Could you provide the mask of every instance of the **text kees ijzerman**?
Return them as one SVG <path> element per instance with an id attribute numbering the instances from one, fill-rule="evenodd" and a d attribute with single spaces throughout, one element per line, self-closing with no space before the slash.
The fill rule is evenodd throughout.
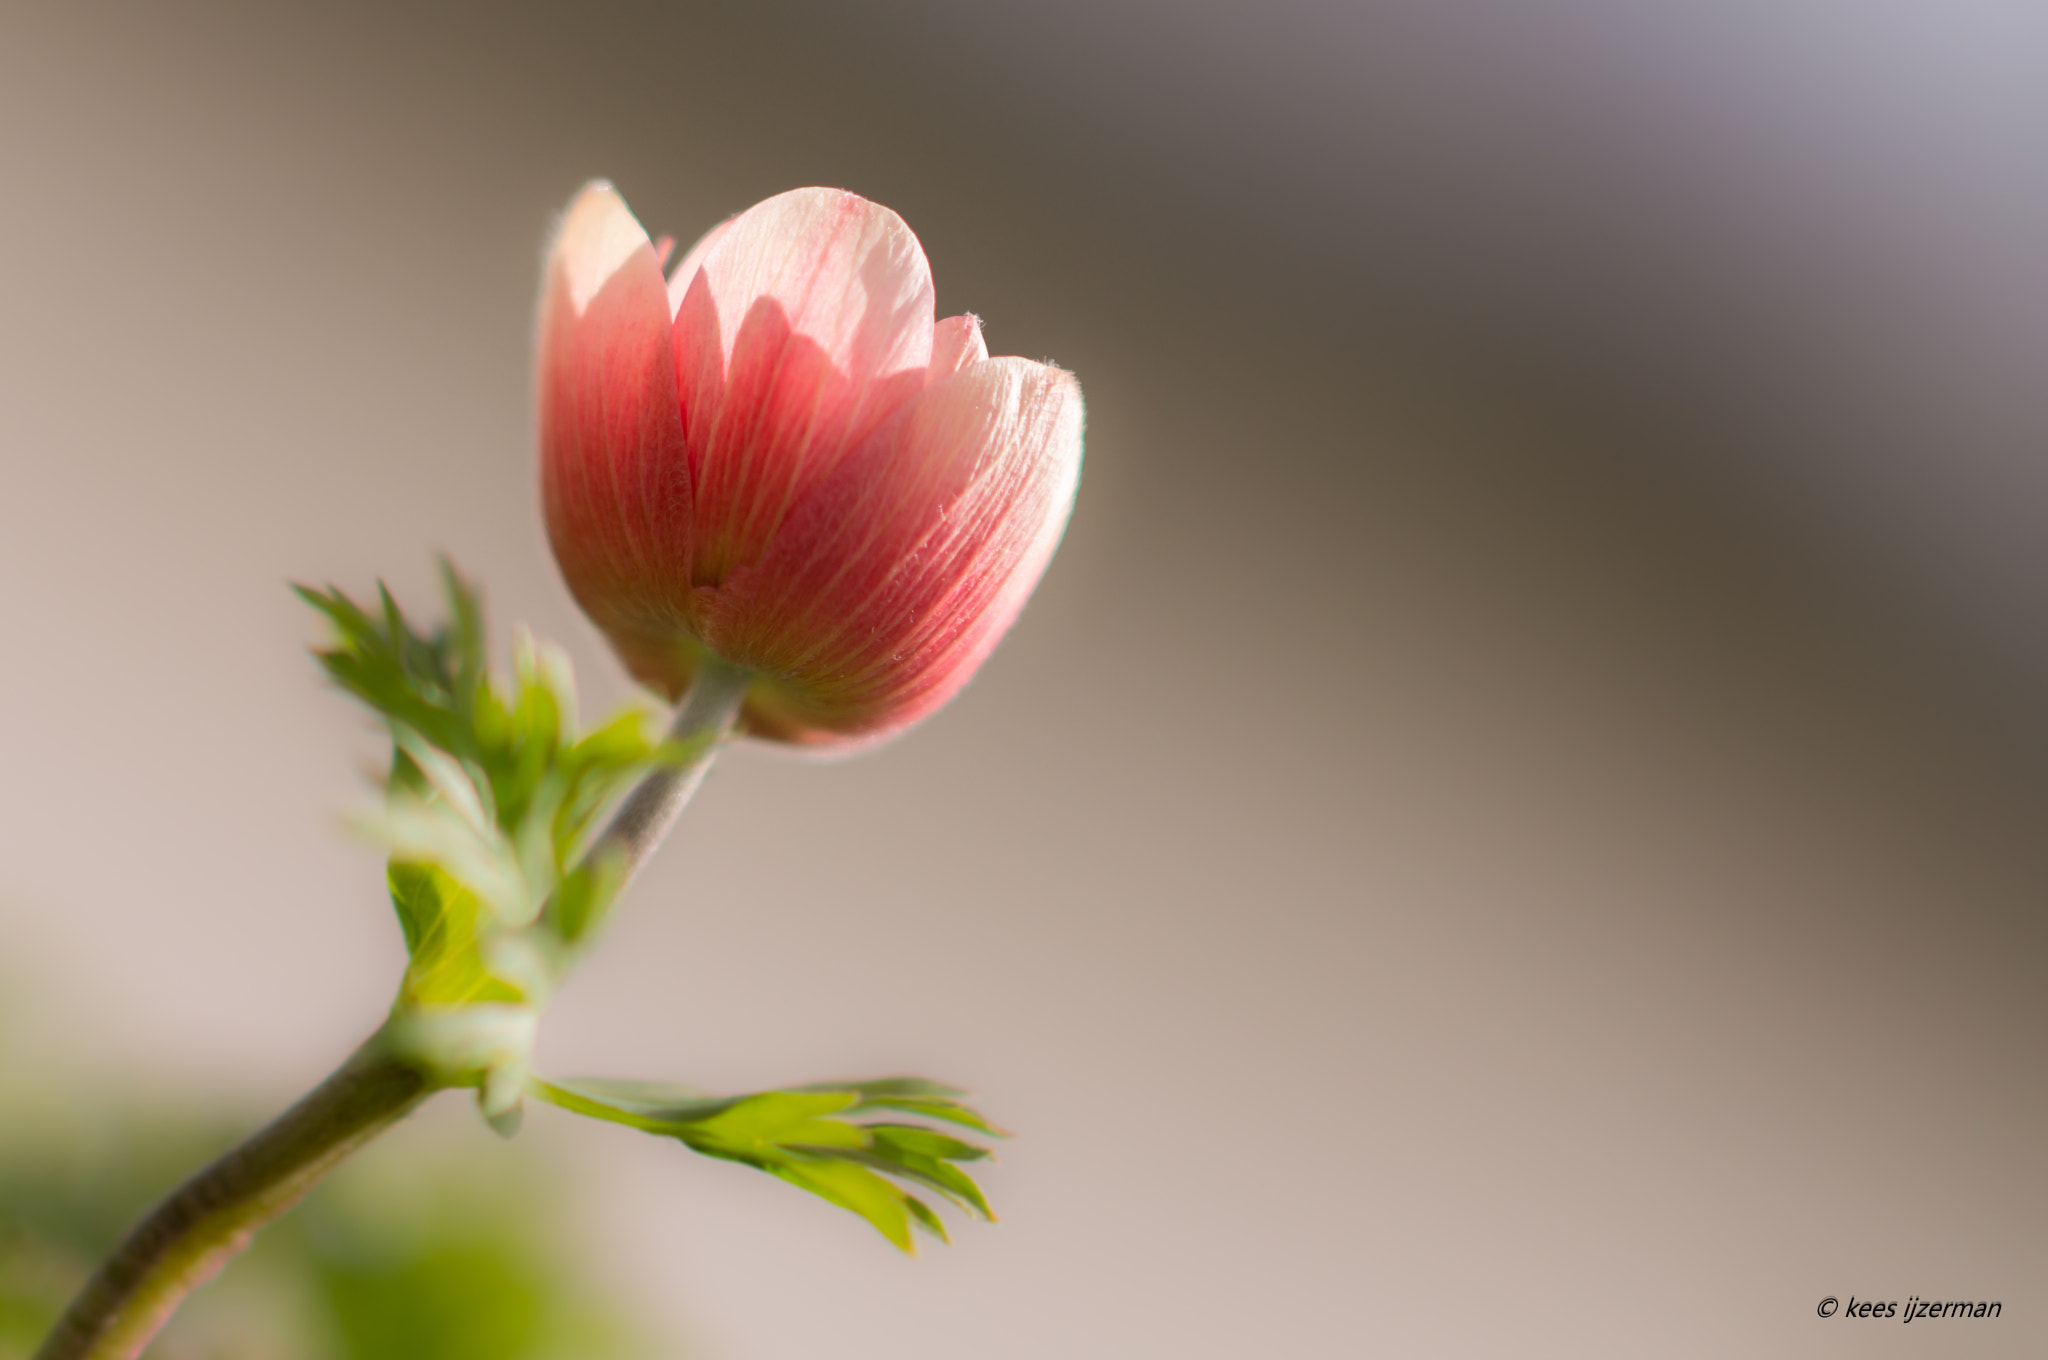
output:
<path id="1" fill-rule="evenodd" d="M 1924 1300 L 1914 1294 L 1906 1302 L 1858 1300 L 1853 1295 L 1846 1305 L 1840 1305 L 1839 1312 L 1843 1318 L 1896 1318 L 1906 1324 L 1918 1319 L 1999 1317 L 2002 1312 L 2002 1302 Z M 1831 1297 L 1823 1300 L 1818 1310 L 1820 1317 L 1834 1316 L 1837 1310 L 1836 1300 Z"/>

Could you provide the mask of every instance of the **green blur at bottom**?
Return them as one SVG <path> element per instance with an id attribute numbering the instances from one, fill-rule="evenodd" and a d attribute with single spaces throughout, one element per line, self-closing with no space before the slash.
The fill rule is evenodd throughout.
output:
<path id="1" fill-rule="evenodd" d="M 438 1138 L 433 1128 L 402 1127 L 333 1175 L 191 1300 L 146 1354 L 152 1360 L 605 1360 L 663 1352 L 583 1272 L 558 1230 L 562 1217 L 537 1158 L 522 1148 L 478 1145 L 473 1121 L 461 1110 L 460 1137 Z M 247 1129 L 212 1126 L 174 1109 L 137 1107 L 115 1114 L 43 1118 L 15 1109 L 0 1124 L 0 1360 L 25 1360 L 98 1258 L 139 1211 Z"/>

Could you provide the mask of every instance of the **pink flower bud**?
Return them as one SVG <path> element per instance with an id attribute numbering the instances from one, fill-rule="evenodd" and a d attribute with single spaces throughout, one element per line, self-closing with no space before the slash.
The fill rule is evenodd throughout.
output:
<path id="1" fill-rule="evenodd" d="M 965 683 L 1016 617 L 1051 557 L 1071 510 L 1082 452 L 1082 398 L 1071 374 L 1019 358 L 989 358 L 974 316 L 934 320 L 934 289 L 919 241 L 894 212 L 847 192 L 811 187 L 773 197 L 711 231 L 664 281 L 656 249 L 616 192 L 594 182 L 570 206 L 548 261 L 538 332 L 541 477 L 548 533 L 568 587 L 637 679 L 677 699 L 707 653 L 752 672 L 742 720 L 754 734 L 810 745 L 883 737 L 934 711 Z"/>

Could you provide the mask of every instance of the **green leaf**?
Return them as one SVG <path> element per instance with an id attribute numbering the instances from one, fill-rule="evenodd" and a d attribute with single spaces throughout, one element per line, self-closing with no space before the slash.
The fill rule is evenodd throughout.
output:
<path id="1" fill-rule="evenodd" d="M 912 1223 L 946 1240 L 944 1229 L 928 1207 L 889 1178 L 932 1189 L 962 1209 L 992 1221 L 994 1216 L 979 1186 L 956 1164 L 986 1159 L 988 1150 L 936 1129 L 898 1122 L 853 1120 L 848 1115 L 901 1103 L 928 1104 L 959 1121 L 987 1122 L 959 1101 L 962 1093 L 919 1078 L 894 1078 L 868 1082 L 825 1083 L 734 1098 L 712 1098 L 688 1088 L 645 1082 L 592 1079 L 555 1083 L 534 1080 L 529 1091 L 570 1111 L 672 1138 L 702 1154 L 755 1166 L 864 1216 L 886 1237 L 907 1251 Z"/>
<path id="2" fill-rule="evenodd" d="M 556 888 L 551 907 L 552 925 L 565 943 L 572 946 L 581 943 L 609 908 L 627 878 L 623 856 L 615 853 L 591 857 L 565 875 Z"/>
<path id="3" fill-rule="evenodd" d="M 862 1216 L 899 1249 L 914 1254 L 906 1194 L 873 1172 L 845 1162 L 811 1162 L 791 1161 L 766 1168 L 775 1175 Z"/>
<path id="4" fill-rule="evenodd" d="M 357 819 L 358 830 L 387 846 L 396 862 L 429 864 L 443 871 L 489 910 L 491 926 L 520 927 L 533 919 L 546 886 L 531 882 L 510 846 L 495 828 L 478 829 L 445 803 L 424 801 L 408 793 L 394 794 L 382 812 Z"/>
<path id="5" fill-rule="evenodd" d="M 745 1097 L 708 1097 L 689 1088 L 667 1084 L 627 1080 L 586 1078 L 560 1082 L 537 1082 L 533 1090 L 536 1095 L 573 1112 L 657 1133 L 671 1133 L 672 1127 L 715 1116 L 739 1103 Z"/>
<path id="6" fill-rule="evenodd" d="M 906 1193 L 904 1197 L 904 1203 L 915 1225 L 940 1241 L 950 1245 L 950 1238 L 942 1221 L 932 1209 L 917 1197 Z"/>
<path id="7" fill-rule="evenodd" d="M 521 988 L 493 974 L 481 952 L 479 930 L 485 910 L 481 902 L 444 871 L 432 865 L 394 862 L 386 872 L 406 936 L 411 958 L 400 991 L 400 1005 L 410 1008 L 447 1007 L 482 1002 L 523 1002 L 529 999 Z"/>
<path id="8" fill-rule="evenodd" d="M 796 1088 L 800 1090 L 853 1090 L 861 1097 L 855 1111 L 892 1110 L 947 1121 L 995 1137 L 1008 1137 L 1007 1133 L 964 1103 L 965 1092 L 938 1082 L 916 1077 L 892 1077 L 853 1082 L 822 1083 Z"/>
<path id="9" fill-rule="evenodd" d="M 973 1109 L 955 1102 L 889 1098 L 864 1100 L 858 1108 L 860 1112 L 875 1110 L 886 1110 L 919 1115 L 952 1123 L 995 1137 L 1009 1137 L 1008 1131 L 994 1125 Z"/>
<path id="10" fill-rule="evenodd" d="M 956 1139 L 946 1134 L 919 1126 L 881 1123 L 873 1123 L 865 1126 L 871 1130 L 876 1144 L 920 1156 L 953 1161 L 972 1161 L 986 1159 L 991 1155 L 988 1149 Z"/>
<path id="11" fill-rule="evenodd" d="M 401 924 L 408 955 L 416 957 L 424 941 L 437 926 L 445 909 L 441 886 L 433 877 L 439 872 L 431 866 L 393 861 L 387 867 L 387 883 Z"/>
<path id="12" fill-rule="evenodd" d="M 338 589 L 294 588 L 333 628 L 334 644 L 316 653 L 333 681 L 383 719 L 394 742 L 385 807 L 361 825 L 391 850 L 393 863 L 437 869 L 468 895 L 462 906 L 473 908 L 456 933 L 474 943 L 538 923 L 564 947 L 588 940 L 622 882 L 616 865 L 581 862 L 594 825 L 606 809 L 651 769 L 682 754 L 652 736 L 646 713 L 628 710 L 585 737 L 576 732 L 574 682 L 562 653 L 521 633 L 508 686 L 495 685 L 488 670 L 481 594 L 444 559 L 441 566 L 449 618 L 431 630 L 417 626 L 381 584 L 373 606 L 360 605 Z M 430 917 L 446 894 L 425 893 L 405 872 L 394 875 L 394 900 L 411 950 L 435 934 Z M 415 973 L 439 975 L 463 966 L 450 947 Z M 461 989 L 437 983 L 436 998 Z M 566 957 L 566 947 L 534 956 Z"/>
<path id="13" fill-rule="evenodd" d="M 854 1104 L 856 1098 L 850 1092 L 770 1092 L 746 1098 L 718 1114 L 694 1124 L 699 1136 L 734 1143 L 791 1141 L 795 1134 L 812 1131 L 823 1122 L 821 1117 L 842 1111 Z"/>
<path id="14" fill-rule="evenodd" d="M 797 1145 L 789 1150 L 822 1159 L 852 1162 L 886 1174 L 912 1180 L 938 1192 L 957 1205 L 992 1222 L 994 1216 L 979 1188 L 971 1178 L 957 1168 L 935 1158 L 876 1147 L 831 1147 L 816 1145 Z"/>

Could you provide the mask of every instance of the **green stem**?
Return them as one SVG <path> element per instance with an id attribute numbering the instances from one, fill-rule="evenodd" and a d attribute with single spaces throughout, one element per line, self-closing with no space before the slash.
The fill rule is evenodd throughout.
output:
<path id="1" fill-rule="evenodd" d="M 617 854 L 624 873 L 618 889 L 649 859 L 696 791 L 736 723 L 752 673 L 708 655 L 703 657 L 688 693 L 678 707 L 667 738 L 692 753 L 684 763 L 656 771 L 637 786 L 590 848 L 589 855 Z"/>
<path id="2" fill-rule="evenodd" d="M 256 1230 L 286 1210 L 336 1164 L 416 1107 L 433 1089 L 422 1072 L 388 1052 L 379 1035 L 363 1045 L 327 1079 L 269 1125 L 195 1175 L 135 1225 L 114 1252 L 103 1261 L 39 1349 L 33 1360 L 130 1360 L 139 1354 L 191 1290 L 208 1280 L 245 1246 Z"/>
<path id="3" fill-rule="evenodd" d="M 133 1227 L 113 1253 L 103 1261 L 38 1350 L 33 1360 L 133 1360 L 164 1325 L 188 1293 L 211 1278 L 246 1245 L 255 1231 L 284 1212 L 336 1165 L 416 1107 L 441 1084 L 394 1053 L 381 1030 L 327 1079 L 265 1128 L 195 1175 Z M 658 770 L 638 784 L 590 852 L 618 854 L 628 877 L 648 860 L 688 802 L 736 723 L 750 674 L 707 658 L 671 726 L 670 737 L 693 751 L 687 763 Z"/>

